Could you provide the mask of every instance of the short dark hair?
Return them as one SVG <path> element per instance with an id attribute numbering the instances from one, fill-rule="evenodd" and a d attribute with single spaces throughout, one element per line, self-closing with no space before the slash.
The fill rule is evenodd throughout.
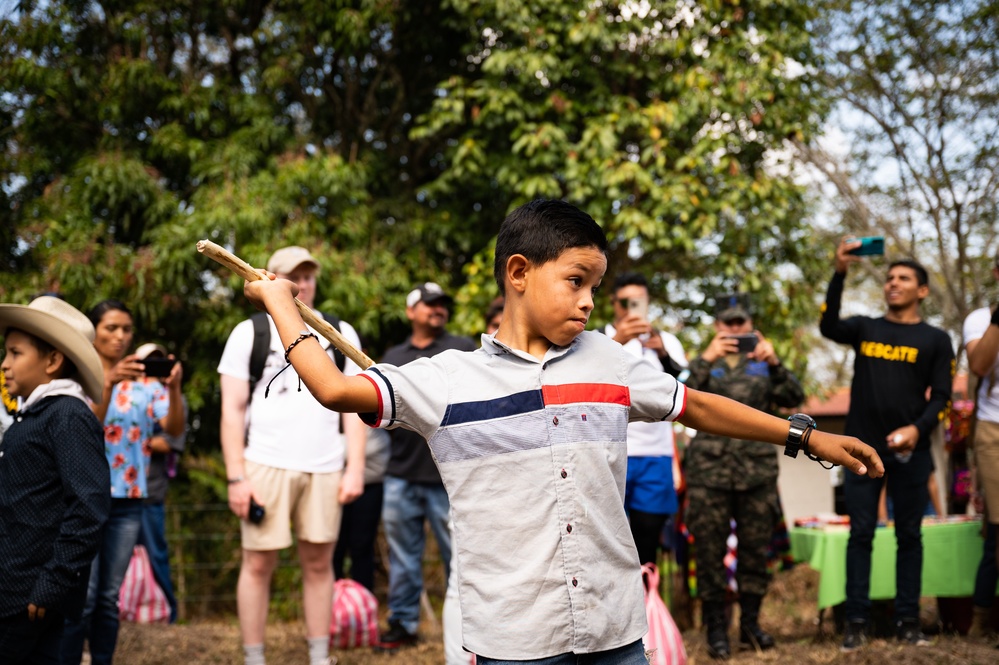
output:
<path id="1" fill-rule="evenodd" d="M 893 268 L 898 266 L 910 268 L 916 273 L 917 283 L 920 287 L 928 284 L 928 274 L 925 268 L 919 263 L 912 259 L 902 259 L 891 262 L 887 269 L 889 273 Z"/>
<path id="2" fill-rule="evenodd" d="M 12 331 L 16 331 L 26 336 L 34 347 L 36 348 L 41 356 L 44 356 L 59 350 L 44 339 L 26 331 L 15 327 L 9 327 L 2 333 L 6 336 Z M 60 351 L 64 359 L 59 378 L 73 378 L 77 376 L 77 368 L 75 364 L 66 353 Z"/>
<path id="3" fill-rule="evenodd" d="M 108 311 L 117 310 L 121 311 L 130 316 L 132 316 L 131 312 L 125 304 L 118 300 L 114 299 L 107 299 L 100 302 L 96 305 L 88 312 L 88 316 L 95 328 L 97 327 L 103 317 Z"/>
<path id="4" fill-rule="evenodd" d="M 591 216 L 569 203 L 559 200 L 537 199 L 519 207 L 510 213 L 501 225 L 496 244 L 494 274 L 501 295 L 505 295 L 504 281 L 507 262 L 512 255 L 521 254 L 533 263 L 539 265 L 555 260 L 569 249 L 580 247 L 595 247 L 606 255 L 608 250 L 608 243 L 604 232 Z"/>
<path id="5" fill-rule="evenodd" d="M 634 285 L 644 287 L 647 291 L 649 288 L 648 281 L 644 275 L 636 272 L 626 272 L 616 276 L 613 283 L 612 294 L 616 294 L 622 287 Z"/>

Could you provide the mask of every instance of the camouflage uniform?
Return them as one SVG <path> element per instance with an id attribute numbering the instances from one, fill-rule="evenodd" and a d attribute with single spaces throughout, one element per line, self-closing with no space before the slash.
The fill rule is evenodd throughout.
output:
<path id="1" fill-rule="evenodd" d="M 697 589 L 703 601 L 725 601 L 726 569 L 724 564 L 731 519 L 737 522 L 738 551 L 737 582 L 741 594 L 765 595 L 768 582 L 766 552 L 774 530 L 778 508 L 777 486 L 779 448 L 769 443 L 740 440 L 699 432 L 691 442 L 685 457 L 685 471 L 688 488 L 689 505 L 686 519 L 697 550 Z M 776 407 L 794 407 L 803 402 L 804 392 L 794 375 L 781 365 L 770 367 L 764 362 L 750 361 L 743 353 L 717 359 L 712 365 L 699 356 L 689 364 L 690 375 L 686 382 L 687 387 L 721 395 L 763 411 L 771 411 Z"/>

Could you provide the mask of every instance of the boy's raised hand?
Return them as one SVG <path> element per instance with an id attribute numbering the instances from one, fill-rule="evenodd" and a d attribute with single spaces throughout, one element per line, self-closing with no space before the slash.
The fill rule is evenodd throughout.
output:
<path id="1" fill-rule="evenodd" d="M 840 465 L 859 475 L 867 475 L 872 478 L 878 478 L 884 475 L 884 464 L 873 448 L 854 437 L 844 436 L 813 430 L 808 441 L 809 452 L 829 462 Z"/>
<path id="2" fill-rule="evenodd" d="M 289 293 L 292 299 L 297 296 L 299 290 L 297 284 L 285 279 L 278 279 L 276 275 L 263 269 L 257 269 L 257 272 L 264 277 L 258 280 L 244 282 L 244 294 L 257 309 L 263 311 L 267 311 L 266 300 L 271 294 L 283 291 Z"/>

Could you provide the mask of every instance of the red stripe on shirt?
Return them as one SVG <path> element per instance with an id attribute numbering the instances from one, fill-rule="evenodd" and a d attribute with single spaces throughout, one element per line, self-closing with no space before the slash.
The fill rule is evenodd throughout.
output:
<path id="1" fill-rule="evenodd" d="M 371 377 L 363 373 L 359 375 L 372 383 L 376 393 L 378 404 L 376 416 L 377 416 L 377 423 L 376 427 L 381 425 L 384 419 L 384 406 L 382 398 L 382 393 L 377 382 Z"/>
<path id="2" fill-rule="evenodd" d="M 549 385 L 542 386 L 543 401 L 546 406 L 579 403 L 606 403 L 630 406 L 630 392 L 626 386 L 611 384 L 579 383 L 577 384 Z"/>
<path id="3" fill-rule="evenodd" d="M 686 408 L 687 404 L 688 390 L 684 388 L 683 393 L 683 401 L 680 409 L 674 420 L 678 420 L 684 415 Z"/>

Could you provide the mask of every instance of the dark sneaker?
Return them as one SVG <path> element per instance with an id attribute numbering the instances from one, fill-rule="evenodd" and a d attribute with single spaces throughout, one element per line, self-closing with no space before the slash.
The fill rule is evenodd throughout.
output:
<path id="1" fill-rule="evenodd" d="M 861 620 L 851 620 L 846 623 L 844 634 L 844 639 L 840 650 L 845 653 L 854 651 L 862 647 L 866 644 L 866 622 Z"/>
<path id="2" fill-rule="evenodd" d="M 919 620 L 915 618 L 907 618 L 899 621 L 897 627 L 897 636 L 899 641 L 915 646 L 927 646 L 931 644 L 922 633 Z"/>
<path id="3" fill-rule="evenodd" d="M 418 639 L 417 634 L 410 633 L 403 628 L 401 624 L 390 621 L 388 630 L 382 633 L 376 647 L 377 649 L 386 650 L 394 650 L 402 647 L 415 645 Z"/>

